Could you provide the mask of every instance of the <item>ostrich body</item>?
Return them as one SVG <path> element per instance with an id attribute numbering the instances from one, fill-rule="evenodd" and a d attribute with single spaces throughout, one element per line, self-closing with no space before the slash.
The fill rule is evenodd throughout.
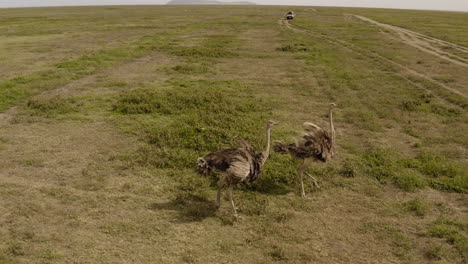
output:
<path id="1" fill-rule="evenodd" d="M 222 189 L 227 183 L 229 199 L 232 207 L 233 216 L 237 218 L 237 214 L 232 195 L 232 191 L 235 186 L 240 183 L 247 183 L 255 181 L 261 173 L 261 170 L 270 153 L 270 140 L 271 128 L 278 124 L 273 121 L 268 121 L 266 132 L 266 146 L 263 152 L 257 153 L 254 148 L 241 139 L 241 147 L 234 149 L 226 149 L 221 151 L 209 153 L 205 156 L 198 159 L 197 164 L 199 173 L 204 174 L 212 171 L 222 175 L 221 179 L 217 182 L 218 188 L 216 205 L 219 209 Z"/>
<path id="2" fill-rule="evenodd" d="M 312 160 L 324 162 L 331 160 L 334 154 L 335 144 L 335 132 L 333 124 L 332 109 L 337 105 L 332 102 L 329 106 L 329 121 L 330 131 L 327 132 L 315 124 L 307 122 L 303 124 L 304 132 L 302 136 L 294 143 L 289 144 L 282 142 L 276 142 L 274 146 L 274 151 L 285 154 L 288 153 L 294 158 L 301 160 L 301 162 L 298 168 L 298 174 L 301 190 L 301 197 L 305 199 L 305 194 L 303 180 L 303 175 L 307 161 Z M 313 181 L 315 186 L 319 188 L 317 180 L 306 172 L 306 173 Z"/>

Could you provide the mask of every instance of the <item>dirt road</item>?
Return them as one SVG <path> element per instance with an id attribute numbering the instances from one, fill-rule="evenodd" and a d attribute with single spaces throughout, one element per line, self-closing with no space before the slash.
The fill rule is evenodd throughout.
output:
<path id="1" fill-rule="evenodd" d="M 428 53 L 450 62 L 461 66 L 468 67 L 468 60 L 448 51 L 451 49 L 455 51 L 468 54 L 468 48 L 452 43 L 438 39 L 427 36 L 417 32 L 391 25 L 378 22 L 369 18 L 358 15 L 350 14 L 346 14 L 348 15 L 370 23 L 375 25 L 379 27 L 393 32 L 405 43 L 424 52 Z"/>
<path id="2" fill-rule="evenodd" d="M 293 31 L 309 34 L 322 39 L 329 42 L 334 45 L 338 45 L 342 47 L 353 51 L 362 55 L 366 57 L 373 57 L 386 62 L 392 65 L 396 66 L 401 69 L 407 74 L 421 78 L 431 82 L 447 90 L 465 98 L 468 96 L 458 90 L 451 87 L 441 82 L 434 79 L 430 76 L 424 73 L 419 72 L 395 61 L 385 57 L 375 52 L 358 47 L 357 46 L 343 40 L 326 35 L 306 29 L 301 28 L 291 24 L 286 20 L 280 19 L 278 23 Z M 421 88 L 427 90 L 427 88 L 419 84 L 412 81 L 405 76 L 401 75 L 401 77 L 406 79 Z M 459 63 L 463 63 L 461 62 L 457 61 Z"/>

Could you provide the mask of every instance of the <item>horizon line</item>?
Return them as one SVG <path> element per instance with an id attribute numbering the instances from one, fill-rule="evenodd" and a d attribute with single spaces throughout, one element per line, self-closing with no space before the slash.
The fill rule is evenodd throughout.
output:
<path id="1" fill-rule="evenodd" d="M 12 6 L 0 7 L 0 9 L 26 8 L 33 8 L 56 7 L 88 7 L 121 6 L 183 6 L 230 6 L 229 3 L 231 2 L 222 2 L 226 4 L 172 4 L 168 5 L 167 3 L 163 4 L 108 4 L 98 4 L 94 5 L 90 4 L 80 5 L 42 5 L 20 6 Z M 468 10 L 464 10 L 440 9 L 421 9 L 409 8 L 387 7 L 380 7 L 358 6 L 341 6 L 313 5 L 294 5 L 279 4 L 275 5 L 259 4 L 252 2 L 253 5 L 262 6 L 285 6 L 308 7 L 314 7 L 353 8 L 383 9 L 402 10 L 428 11 L 453 12 L 467 13 Z M 234 4 L 231 6 L 241 6 L 243 5 L 248 6 L 248 4 Z M 247 0 L 241 0 L 238 2 L 250 2 Z"/>

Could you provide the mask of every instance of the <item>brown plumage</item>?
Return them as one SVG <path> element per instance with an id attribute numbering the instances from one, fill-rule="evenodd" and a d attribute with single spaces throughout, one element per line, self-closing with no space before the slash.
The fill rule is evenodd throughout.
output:
<path id="1" fill-rule="evenodd" d="M 312 160 L 326 162 L 333 158 L 335 146 L 335 133 L 332 116 L 332 108 L 337 105 L 333 103 L 329 105 L 329 113 L 330 131 L 327 132 L 315 124 L 307 122 L 303 124 L 304 132 L 302 136 L 294 143 L 289 144 L 282 142 L 275 142 L 274 149 L 276 152 L 285 154 L 288 153 L 294 158 L 302 160 L 302 161 L 298 168 L 298 172 L 301 188 L 301 196 L 305 199 L 305 193 L 303 183 L 303 175 L 307 160 Z M 320 187 L 319 186 L 315 178 L 306 173 L 313 180 L 316 187 Z"/>
<path id="2" fill-rule="evenodd" d="M 226 149 L 221 151 L 210 153 L 203 157 L 199 158 L 197 162 L 198 172 L 201 174 L 212 172 L 218 173 L 223 175 L 218 182 L 218 189 L 216 205 L 220 207 L 221 190 L 225 184 L 228 184 L 228 193 L 234 216 L 237 217 L 237 212 L 232 197 L 232 190 L 234 186 L 240 183 L 247 183 L 255 181 L 261 173 L 262 166 L 263 166 L 269 155 L 270 145 L 270 132 L 272 127 L 278 123 L 270 120 L 267 125 L 267 142 L 265 150 L 258 154 L 253 147 L 245 141 L 241 139 L 239 140 L 240 147 L 235 149 Z"/>

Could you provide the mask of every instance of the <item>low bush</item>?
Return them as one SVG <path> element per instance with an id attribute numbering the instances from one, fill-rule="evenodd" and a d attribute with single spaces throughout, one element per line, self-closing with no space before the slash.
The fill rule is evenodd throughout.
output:
<path id="1" fill-rule="evenodd" d="M 416 200 L 411 200 L 406 202 L 403 204 L 405 209 L 409 211 L 414 212 L 417 216 L 421 216 L 422 217 L 426 215 L 429 210 L 429 208 L 427 204 L 423 200 L 415 199 Z"/>
<path id="2" fill-rule="evenodd" d="M 31 115 L 37 115 L 50 117 L 55 116 L 59 114 L 64 114 L 77 111 L 79 106 L 76 100 L 72 98 L 67 98 L 53 97 L 55 98 L 47 99 L 40 98 L 34 99 L 30 99 L 27 103 L 28 113 Z"/>
<path id="3" fill-rule="evenodd" d="M 445 218 L 438 218 L 430 227 L 428 231 L 428 235 L 433 237 L 442 238 L 446 239 L 447 242 L 454 245 L 465 260 L 468 259 L 468 237 L 466 237 L 466 231 L 468 231 L 468 223 L 464 222 L 461 222 L 457 220 L 453 220 Z"/>
<path id="4" fill-rule="evenodd" d="M 394 182 L 397 186 L 406 191 L 416 191 L 417 189 L 421 189 L 427 186 L 427 183 L 425 179 L 419 175 L 416 171 L 407 169 L 400 172 L 399 172 L 394 175 Z"/>

